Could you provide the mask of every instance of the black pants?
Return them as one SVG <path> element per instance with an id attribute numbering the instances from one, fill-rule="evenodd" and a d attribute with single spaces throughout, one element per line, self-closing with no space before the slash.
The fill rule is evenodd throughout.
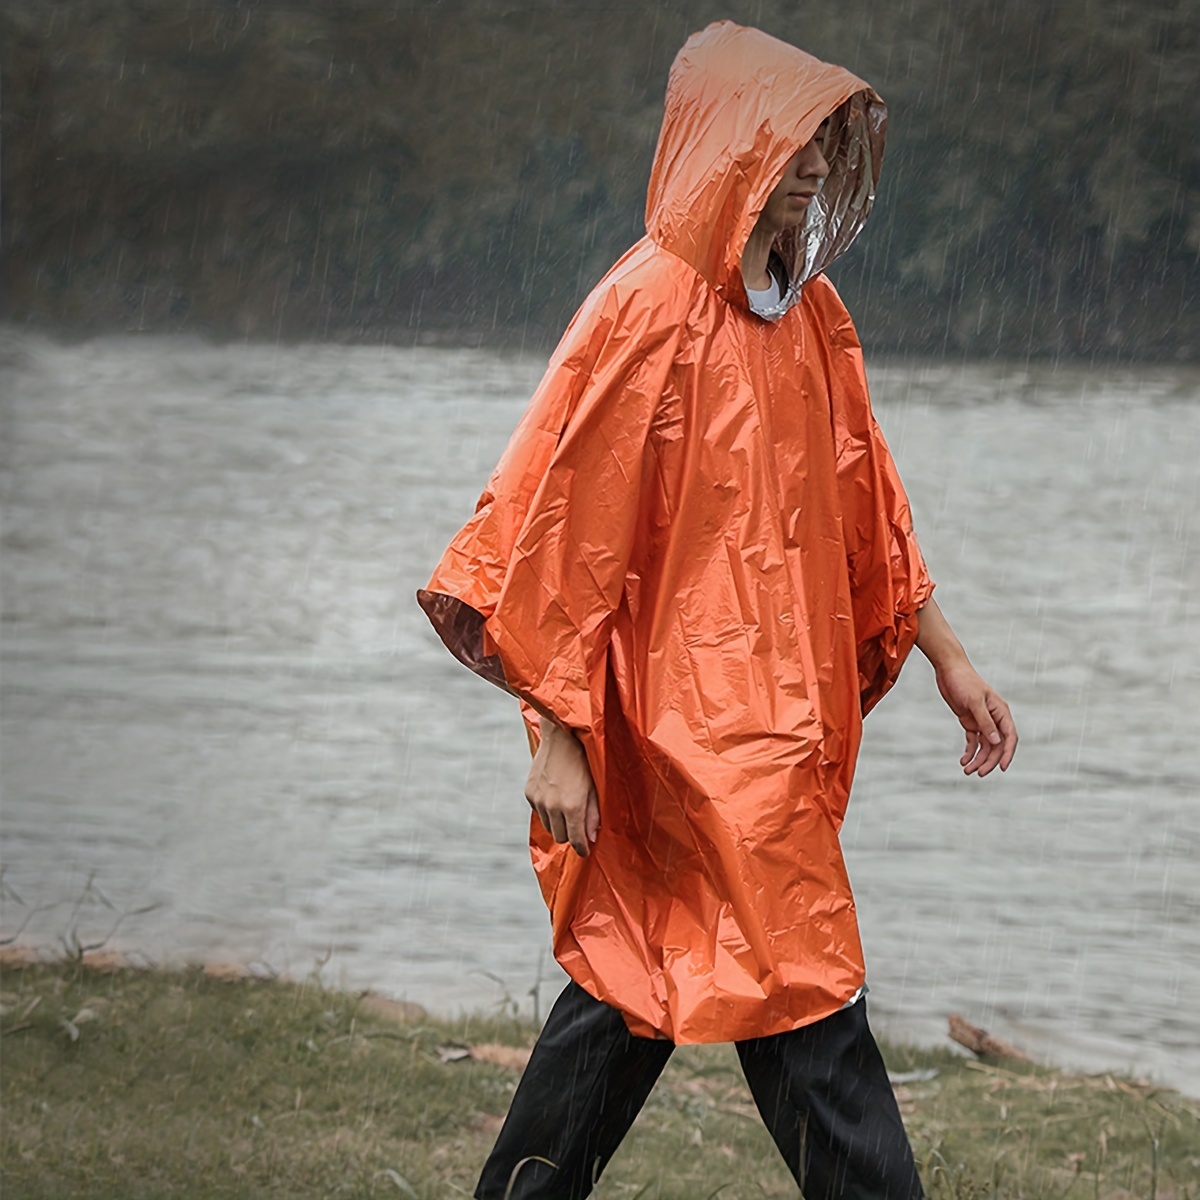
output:
<path id="1" fill-rule="evenodd" d="M 475 1192 L 479 1200 L 583 1200 L 630 1127 L 675 1047 L 672 1042 L 631 1036 L 618 1010 L 599 1002 L 571 981 L 552 1009 L 516 1092 L 507 1117 Z M 814 1024 L 787 1033 L 739 1042 L 735 1045 L 756 1105 L 807 1200 L 921 1200 L 923 1192 L 886 1070 L 867 1023 L 865 999 Z"/>

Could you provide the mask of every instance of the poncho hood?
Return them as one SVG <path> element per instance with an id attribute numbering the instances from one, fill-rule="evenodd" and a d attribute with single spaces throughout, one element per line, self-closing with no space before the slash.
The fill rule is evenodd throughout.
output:
<path id="1" fill-rule="evenodd" d="M 806 225 L 781 235 L 775 245 L 792 285 L 780 312 L 794 304 L 802 284 L 826 268 L 848 248 L 862 228 L 873 204 L 884 146 L 888 110 L 877 94 L 864 82 L 842 67 L 828 64 L 763 32 L 721 21 L 690 37 L 677 56 L 670 72 L 664 116 L 648 191 L 646 225 L 650 238 L 688 263 L 726 300 L 747 305 L 741 272 L 741 254 L 769 195 L 796 151 L 812 139 L 826 117 L 830 122 L 823 149 L 831 170 L 820 194 L 812 201 Z"/>

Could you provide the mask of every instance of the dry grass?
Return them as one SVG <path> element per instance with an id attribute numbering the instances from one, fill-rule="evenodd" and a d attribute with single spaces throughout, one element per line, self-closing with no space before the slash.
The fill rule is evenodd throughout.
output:
<path id="1" fill-rule="evenodd" d="M 532 1041 L 531 1027 L 505 1017 L 434 1021 L 415 1010 L 321 988 L 248 979 L 225 981 L 202 973 L 96 972 L 76 963 L 7 969 L 0 980 L 3 1119 L 0 1182 L 6 1200 L 165 1197 L 407 1197 L 419 1200 L 468 1195 L 515 1086 L 520 1049 Z M 933 1200 L 993 1197 L 1038 1200 L 1200 1200 L 1200 1113 L 1194 1101 L 1127 1081 L 974 1064 L 946 1052 L 899 1048 L 888 1053 L 895 1071 L 937 1070 L 937 1077 L 897 1088 Z M 755 1113 L 728 1046 L 680 1050 L 595 1195 L 601 1200 L 795 1196 L 795 1190 Z M 456 1058 L 448 1046 L 479 1046 L 478 1057 Z"/>

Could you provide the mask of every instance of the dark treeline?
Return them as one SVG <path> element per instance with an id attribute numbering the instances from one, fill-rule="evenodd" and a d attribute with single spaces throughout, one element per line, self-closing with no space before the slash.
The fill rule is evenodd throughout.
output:
<path id="1" fill-rule="evenodd" d="M 437 338 L 545 347 L 608 264 L 641 234 L 644 197 L 670 59 L 689 32 L 725 15 L 756 25 L 852 69 L 874 84 L 890 104 L 891 125 L 880 198 L 869 228 L 833 274 L 873 349 L 928 354 L 1200 359 L 1200 0 L 780 0 L 664 3 L 464 0 L 418 3 L 201 3 L 124 0 L 1 0 L 4 309 L 8 319 L 84 331 L 136 328 L 242 337 Z"/>

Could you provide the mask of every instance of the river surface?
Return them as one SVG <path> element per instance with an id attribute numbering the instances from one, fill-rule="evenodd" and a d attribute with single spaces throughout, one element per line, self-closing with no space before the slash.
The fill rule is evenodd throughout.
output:
<path id="1" fill-rule="evenodd" d="M 159 960 L 237 960 L 349 987 L 372 987 L 442 1010 L 550 1002 L 561 977 L 548 956 L 548 925 L 526 858 L 525 744 L 515 704 L 450 659 L 412 600 L 446 542 L 466 518 L 544 364 L 475 350 L 207 345 L 184 340 L 111 338 L 66 346 L 10 329 L 0 332 L 0 499 L 3 505 L 2 922 L 4 934 L 43 944 L 105 943 Z M 871 373 L 876 408 L 905 478 L 940 600 L 981 670 L 1013 703 L 1023 738 L 1014 769 L 979 782 L 959 775 L 960 734 L 918 658 L 871 719 L 844 839 L 866 941 L 875 1021 L 886 1033 L 939 1042 L 952 1011 L 1063 1065 L 1135 1071 L 1200 1095 L 1200 531 L 1200 376 L 1195 371 L 877 363 Z"/>

